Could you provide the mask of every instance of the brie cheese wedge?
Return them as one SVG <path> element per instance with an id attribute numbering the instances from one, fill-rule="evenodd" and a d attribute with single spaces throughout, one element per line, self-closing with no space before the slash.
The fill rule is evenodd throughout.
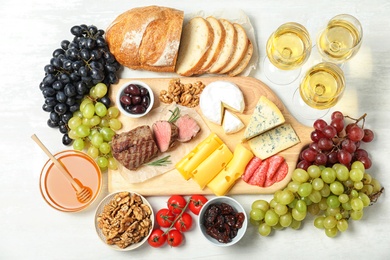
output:
<path id="1" fill-rule="evenodd" d="M 210 121 L 221 126 L 225 112 L 225 108 L 230 109 L 233 111 L 242 113 L 245 108 L 245 104 L 243 95 L 241 91 L 238 86 L 231 82 L 227 81 L 216 81 L 207 85 L 203 90 L 200 96 L 200 108 L 204 116 Z"/>
<path id="2" fill-rule="evenodd" d="M 234 114 L 228 110 L 225 110 L 225 112 L 222 126 L 226 134 L 231 134 L 235 133 L 239 131 L 245 127 L 244 123 Z"/>

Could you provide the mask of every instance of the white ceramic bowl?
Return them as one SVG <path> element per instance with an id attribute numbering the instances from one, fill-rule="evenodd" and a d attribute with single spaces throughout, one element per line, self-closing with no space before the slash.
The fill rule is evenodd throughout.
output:
<path id="1" fill-rule="evenodd" d="M 149 113 L 152 108 L 154 104 L 154 95 L 153 91 L 149 85 L 142 81 L 134 80 L 126 83 L 121 86 L 118 90 L 116 97 L 116 104 L 121 113 L 129 117 L 134 118 L 139 118 L 144 116 Z M 120 101 L 121 96 L 125 95 L 124 94 L 124 90 L 131 84 L 135 84 L 140 86 L 143 87 L 148 90 L 149 94 L 150 101 L 149 105 L 145 111 L 145 112 L 141 114 L 137 114 L 131 113 L 125 110 Z"/>
<path id="2" fill-rule="evenodd" d="M 146 242 L 152 231 L 154 226 L 154 214 L 153 209 L 145 197 L 135 192 L 127 191 L 123 191 L 119 192 L 112 193 L 106 196 L 99 204 L 96 210 L 94 222 L 95 222 L 95 229 L 100 239 L 104 244 L 113 249 L 120 251 L 128 251 L 133 250 L 139 247 Z M 98 217 L 103 211 L 105 206 L 110 203 L 110 202 L 115 196 L 116 195 L 121 192 L 129 192 L 130 194 L 134 194 L 139 196 L 142 198 L 143 204 L 147 205 L 150 209 L 151 211 L 151 215 L 149 216 L 151 220 L 151 224 L 150 229 L 147 235 L 140 242 L 133 244 L 130 245 L 125 248 L 120 248 L 119 246 L 115 245 L 110 245 L 106 243 L 106 238 L 103 233 L 101 229 L 98 226 Z"/>
<path id="3" fill-rule="evenodd" d="M 225 247 L 233 245 L 239 241 L 244 235 L 246 231 L 248 223 L 247 216 L 244 209 L 241 204 L 234 199 L 230 197 L 226 196 L 219 196 L 211 199 L 206 202 L 203 206 L 199 214 L 198 221 L 198 226 L 202 234 L 211 244 L 222 247 Z M 206 229 L 203 223 L 204 216 L 207 209 L 210 205 L 217 204 L 221 204 L 219 203 L 224 203 L 228 204 L 233 207 L 233 209 L 237 212 L 241 212 L 244 214 L 245 218 L 242 226 L 238 231 L 236 236 L 228 243 L 222 243 L 215 239 L 210 236 L 206 233 Z"/>

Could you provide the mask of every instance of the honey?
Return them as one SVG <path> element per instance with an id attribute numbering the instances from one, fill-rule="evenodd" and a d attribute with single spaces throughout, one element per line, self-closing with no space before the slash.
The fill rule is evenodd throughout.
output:
<path id="1" fill-rule="evenodd" d="M 81 203 L 77 198 L 76 191 L 71 184 L 54 164 L 49 159 L 46 163 L 41 173 L 40 184 L 40 189 L 43 196 L 47 203 L 54 208 L 61 211 L 70 212 L 80 211 L 92 203 L 96 198 L 101 188 L 102 178 L 100 169 L 93 159 L 84 153 L 83 152 L 67 150 L 56 154 L 55 156 L 64 166 L 76 181 L 81 183 L 92 190 L 92 199 L 87 203 Z"/>

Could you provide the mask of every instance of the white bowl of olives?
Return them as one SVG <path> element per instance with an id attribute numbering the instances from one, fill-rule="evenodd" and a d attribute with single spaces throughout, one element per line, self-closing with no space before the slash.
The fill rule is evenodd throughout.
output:
<path id="1" fill-rule="evenodd" d="M 120 111 L 125 115 L 134 118 L 139 118 L 144 116 L 149 113 L 153 106 L 154 102 L 154 95 L 152 90 L 149 85 L 141 81 L 129 81 L 121 86 L 119 90 L 118 90 L 116 103 Z"/>

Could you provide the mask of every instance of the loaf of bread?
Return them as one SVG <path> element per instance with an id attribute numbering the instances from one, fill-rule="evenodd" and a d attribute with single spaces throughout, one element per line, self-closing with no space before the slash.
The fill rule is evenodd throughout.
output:
<path id="1" fill-rule="evenodd" d="M 147 6 L 145 7 L 133 8 L 119 15 L 106 30 L 106 40 L 110 50 L 120 64 L 131 69 L 140 69 L 161 72 L 174 72 L 177 59 L 184 17 L 184 12 L 172 8 L 156 6 Z"/>

